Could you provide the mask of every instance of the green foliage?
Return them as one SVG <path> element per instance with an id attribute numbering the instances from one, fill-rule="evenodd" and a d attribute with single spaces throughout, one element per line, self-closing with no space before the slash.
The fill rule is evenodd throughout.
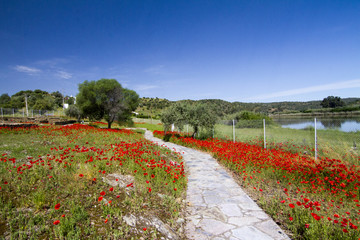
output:
<path id="1" fill-rule="evenodd" d="M 341 107 L 345 105 L 344 101 L 342 101 L 340 97 L 328 96 L 328 97 L 323 99 L 321 103 L 321 106 L 324 108 L 330 108 Z"/>
<path id="2" fill-rule="evenodd" d="M 139 99 L 139 103 L 138 107 L 135 111 L 140 114 L 136 116 L 139 118 L 147 118 L 160 119 L 161 113 L 165 108 L 169 107 L 172 103 L 172 102 L 166 99 L 154 98 L 150 98 L 144 97 Z"/>
<path id="3" fill-rule="evenodd" d="M 7 93 L 5 93 L 1 95 L 0 98 L 0 107 L 2 107 L 6 108 L 10 107 L 11 98 L 10 97 Z"/>
<path id="4" fill-rule="evenodd" d="M 217 117 L 223 118 L 228 115 L 234 114 L 243 111 L 248 111 L 256 113 L 274 114 L 275 113 L 292 113 L 307 112 L 312 109 L 321 109 L 320 101 L 296 102 L 283 102 L 261 103 L 256 103 L 228 102 L 223 100 L 215 99 L 207 99 L 195 101 L 196 100 L 183 100 L 172 102 L 166 99 L 150 98 L 141 98 L 138 108 L 135 110 L 140 114 L 136 117 L 143 118 L 153 118 L 157 119 L 160 118 L 161 112 L 165 109 L 169 107 L 178 103 L 181 103 L 193 105 L 199 105 L 203 104 L 207 106 Z M 346 106 L 354 104 L 360 99 L 358 98 L 347 98 L 342 100 Z"/>
<path id="5" fill-rule="evenodd" d="M 114 79 L 101 79 L 97 81 L 86 81 L 80 84 L 79 85 L 79 93 L 77 96 L 77 104 L 81 110 L 82 114 L 92 120 L 100 120 L 104 118 L 108 123 L 108 128 L 110 128 L 113 121 L 117 119 L 121 121 L 125 121 L 129 119 L 133 110 L 135 110 L 138 104 L 138 96 L 135 91 L 127 89 L 123 89 L 120 83 L 119 83 Z"/>
<path id="6" fill-rule="evenodd" d="M 53 97 L 49 95 L 45 95 L 38 98 L 35 103 L 32 107 L 35 109 L 42 110 L 50 110 L 54 109 L 55 105 L 55 101 Z"/>
<path id="7" fill-rule="evenodd" d="M 26 107 L 26 98 L 27 100 L 27 104 L 29 109 L 44 110 L 53 110 L 63 106 L 63 95 L 58 91 L 51 93 L 51 94 L 45 91 L 39 90 L 41 89 L 37 89 L 33 91 L 32 90 L 20 91 L 11 96 L 10 98 L 8 94 L 2 94 L 0 100 L 0 106 L 4 108 L 22 108 Z"/>
<path id="8" fill-rule="evenodd" d="M 58 91 L 51 93 L 51 95 L 54 99 L 54 100 L 56 107 L 63 107 L 63 103 L 64 99 L 62 94 Z"/>
<path id="9" fill-rule="evenodd" d="M 214 126 L 217 120 L 216 114 L 213 114 L 210 108 L 203 104 L 199 105 L 191 105 L 184 102 L 180 102 L 173 105 L 162 113 L 161 119 L 167 131 L 171 124 L 174 124 L 181 130 L 186 123 L 193 127 L 194 131 L 193 134 L 194 138 L 201 128 L 205 130 L 211 130 Z"/>
<path id="10" fill-rule="evenodd" d="M 65 110 L 65 114 L 70 117 L 76 118 L 79 122 L 80 121 L 81 115 L 81 111 L 77 105 L 71 105 Z"/>
<path id="11" fill-rule="evenodd" d="M 244 111 L 228 116 L 229 119 L 233 119 L 236 120 L 236 128 L 262 128 L 263 126 L 263 119 L 265 119 L 267 125 L 273 124 L 273 122 L 271 118 L 265 115 L 260 113 L 256 113 L 248 111 Z"/>
<path id="12" fill-rule="evenodd" d="M 66 96 L 65 99 L 65 103 L 69 104 L 70 105 L 76 104 L 75 103 L 75 98 L 73 97 Z"/>

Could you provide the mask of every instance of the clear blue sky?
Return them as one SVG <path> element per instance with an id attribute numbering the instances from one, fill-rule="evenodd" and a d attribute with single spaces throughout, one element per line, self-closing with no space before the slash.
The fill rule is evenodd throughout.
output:
<path id="1" fill-rule="evenodd" d="M 116 78 L 124 87 L 136 90 L 141 97 L 157 97 L 171 100 L 190 99 L 221 99 L 229 101 L 256 102 L 320 100 L 330 95 L 344 97 L 360 97 L 360 0 L 318 1 L 301 1 L 293 0 L 282 1 L 202 0 L 117 0 L 111 1 L 73 0 L 0 0 L 0 93 L 13 94 L 21 90 L 41 89 L 51 92 L 57 90 L 67 95 L 77 95 L 79 84 L 86 80 L 97 80 L 103 78 Z"/>

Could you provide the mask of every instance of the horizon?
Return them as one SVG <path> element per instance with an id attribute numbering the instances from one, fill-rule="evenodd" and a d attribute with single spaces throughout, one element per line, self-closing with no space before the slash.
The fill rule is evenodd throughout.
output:
<path id="1" fill-rule="evenodd" d="M 190 99 L 195 100 L 218 99 L 230 102 L 255 103 L 320 101 L 328 96 L 338 96 L 342 98 L 358 98 L 360 90 L 360 26 L 360 1 L 273 1 L 269 2 L 255 1 L 169 1 L 112 1 L 55 1 L 47 2 L 14 0 L 0 2 L 0 9 L 0 73 L 1 93 L 12 95 L 20 91 L 40 89 L 49 92 L 60 91 L 63 95 L 74 96 L 78 93 L 78 84 L 88 80 L 98 80 L 102 78 L 115 78 L 122 86 L 136 91 L 140 97 L 163 98 L 173 101 Z"/>

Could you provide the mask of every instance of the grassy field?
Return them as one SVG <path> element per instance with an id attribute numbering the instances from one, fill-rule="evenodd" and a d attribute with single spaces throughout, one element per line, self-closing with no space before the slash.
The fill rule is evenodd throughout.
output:
<path id="1" fill-rule="evenodd" d="M 186 179 L 180 155 L 155 145 L 144 139 L 142 135 L 128 130 L 103 129 L 81 125 L 74 125 L 62 127 L 50 126 L 31 128 L 0 128 L 0 239 L 139 239 L 159 239 L 165 235 L 152 223 L 161 221 L 165 225 L 171 227 L 180 237 L 181 222 L 176 221 L 183 216 Z M 136 224 L 131 224 L 131 220 L 136 219 Z"/>
<path id="2" fill-rule="evenodd" d="M 360 151 L 359 147 L 354 148 L 354 144 L 360 144 L 360 132 L 343 132 L 336 130 L 317 130 L 317 136 L 318 156 L 323 157 L 339 159 L 343 159 L 354 164 L 359 164 Z M 268 148 L 275 148 L 282 147 L 289 151 L 306 153 L 314 156 L 315 140 L 314 129 L 297 130 L 299 129 L 282 128 L 275 126 L 266 127 L 266 142 Z M 263 146 L 264 132 L 263 128 L 236 128 L 235 131 L 236 141 L 245 142 L 249 142 Z M 233 140 L 233 130 L 232 126 L 220 125 L 215 125 L 215 138 Z"/>

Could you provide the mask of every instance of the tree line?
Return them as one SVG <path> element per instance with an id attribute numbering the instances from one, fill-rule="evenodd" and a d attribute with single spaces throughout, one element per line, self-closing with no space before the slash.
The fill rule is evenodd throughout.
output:
<path id="1" fill-rule="evenodd" d="M 14 108 L 18 109 L 25 108 L 27 103 L 28 109 L 45 110 L 54 110 L 60 107 L 63 107 L 64 102 L 65 103 L 70 105 L 75 103 L 75 98 L 70 96 L 64 96 L 58 91 L 57 91 L 51 93 L 39 89 L 33 90 L 20 91 L 16 93 L 11 96 L 7 93 L 3 93 L 0 97 L 0 108 Z"/>
<path id="2" fill-rule="evenodd" d="M 123 88 L 117 80 L 113 79 L 101 79 L 96 81 L 85 81 L 79 84 L 79 92 L 75 98 L 67 96 L 65 97 L 58 91 L 50 93 L 38 89 L 33 91 L 31 90 L 21 91 L 11 96 L 11 98 L 7 93 L 0 95 L 0 107 L 5 108 L 25 108 L 41 110 L 53 110 L 63 106 L 66 102 L 69 106 L 65 111 L 66 116 L 75 117 L 79 121 L 83 118 L 87 118 L 91 121 L 104 119 L 108 124 L 108 128 L 111 128 L 111 124 L 115 121 L 126 122 L 131 122 L 131 116 L 133 111 L 138 107 L 139 101 L 139 95 L 131 89 Z"/>

